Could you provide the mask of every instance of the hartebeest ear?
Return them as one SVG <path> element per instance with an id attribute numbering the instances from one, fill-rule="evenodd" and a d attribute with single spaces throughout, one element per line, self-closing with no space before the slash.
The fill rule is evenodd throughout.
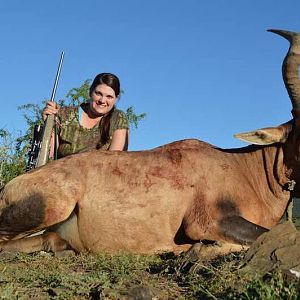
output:
<path id="1" fill-rule="evenodd" d="M 276 127 L 272 127 L 264 128 L 249 132 L 236 134 L 233 136 L 235 137 L 243 141 L 244 141 L 248 142 L 252 144 L 263 145 L 269 145 L 275 143 L 284 143 L 286 140 L 293 126 L 293 120 L 291 120 L 286 123 L 283 124 Z"/>

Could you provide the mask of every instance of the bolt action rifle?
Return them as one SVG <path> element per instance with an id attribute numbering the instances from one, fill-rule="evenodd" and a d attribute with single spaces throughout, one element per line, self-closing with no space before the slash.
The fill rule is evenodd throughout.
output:
<path id="1" fill-rule="evenodd" d="M 52 132 L 54 127 L 55 117 L 54 115 L 49 115 L 45 121 L 44 125 L 35 125 L 34 128 L 33 137 L 31 141 L 31 147 L 28 153 L 28 160 L 26 168 L 26 172 L 30 170 L 43 165 L 46 164 L 49 156 L 50 145 Z M 61 54 L 60 60 L 52 93 L 50 101 L 54 101 L 61 70 L 64 57 L 64 51 Z"/>

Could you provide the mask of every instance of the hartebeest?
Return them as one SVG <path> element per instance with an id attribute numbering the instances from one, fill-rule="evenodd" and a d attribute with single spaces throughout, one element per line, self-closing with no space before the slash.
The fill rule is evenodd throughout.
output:
<path id="1" fill-rule="evenodd" d="M 197 140 L 185 140 L 176 142 L 147 151 L 122 152 L 93 151 L 70 156 L 48 164 L 14 179 L 0 191 L 0 249 L 12 249 L 30 252 L 43 249 L 55 251 L 71 247 L 79 252 L 85 250 L 96 252 L 103 250 L 113 252 L 120 250 L 141 253 L 153 253 L 157 251 L 175 251 L 200 240 L 224 241 L 239 244 L 249 244 L 280 220 L 292 195 L 297 195 L 300 191 L 300 81 L 298 71 L 300 60 L 300 34 L 279 30 L 269 30 L 288 39 L 291 45 L 283 64 L 283 78 L 293 106 L 292 113 L 294 119 L 278 127 L 262 129 L 236 136 L 253 144 L 239 149 L 221 149 Z M 32 237 L 27 236 L 43 229 L 47 231 L 41 235 Z"/>

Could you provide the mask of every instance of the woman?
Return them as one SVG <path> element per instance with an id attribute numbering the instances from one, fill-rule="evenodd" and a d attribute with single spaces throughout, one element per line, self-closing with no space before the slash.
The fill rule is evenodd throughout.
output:
<path id="1" fill-rule="evenodd" d="M 72 106 L 59 108 L 56 103 L 49 101 L 43 111 L 43 119 L 46 120 L 47 116 L 53 114 L 57 115 L 58 131 L 58 135 L 56 147 L 54 145 L 54 138 L 51 146 L 50 157 L 54 157 L 54 148 L 57 148 L 57 159 L 72 154 L 94 149 L 113 150 L 118 151 L 127 150 L 128 146 L 128 141 L 129 129 L 128 120 L 124 112 L 115 108 L 115 104 L 120 94 L 120 83 L 118 77 L 109 73 L 101 73 L 96 76 L 90 88 L 89 93 L 90 99 L 88 103 L 83 103 L 79 106 Z"/>

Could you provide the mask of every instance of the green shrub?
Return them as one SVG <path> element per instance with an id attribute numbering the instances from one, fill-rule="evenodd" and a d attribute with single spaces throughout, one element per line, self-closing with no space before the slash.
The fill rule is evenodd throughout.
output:
<path id="1" fill-rule="evenodd" d="M 267 275 L 262 278 L 256 278 L 246 286 L 246 290 L 241 294 L 241 299 L 254 300 L 264 299 L 265 300 L 281 299 L 285 300 L 294 300 L 299 299 L 299 292 L 295 281 L 290 282 L 286 279 L 280 271 L 276 271 L 275 273 Z"/>

